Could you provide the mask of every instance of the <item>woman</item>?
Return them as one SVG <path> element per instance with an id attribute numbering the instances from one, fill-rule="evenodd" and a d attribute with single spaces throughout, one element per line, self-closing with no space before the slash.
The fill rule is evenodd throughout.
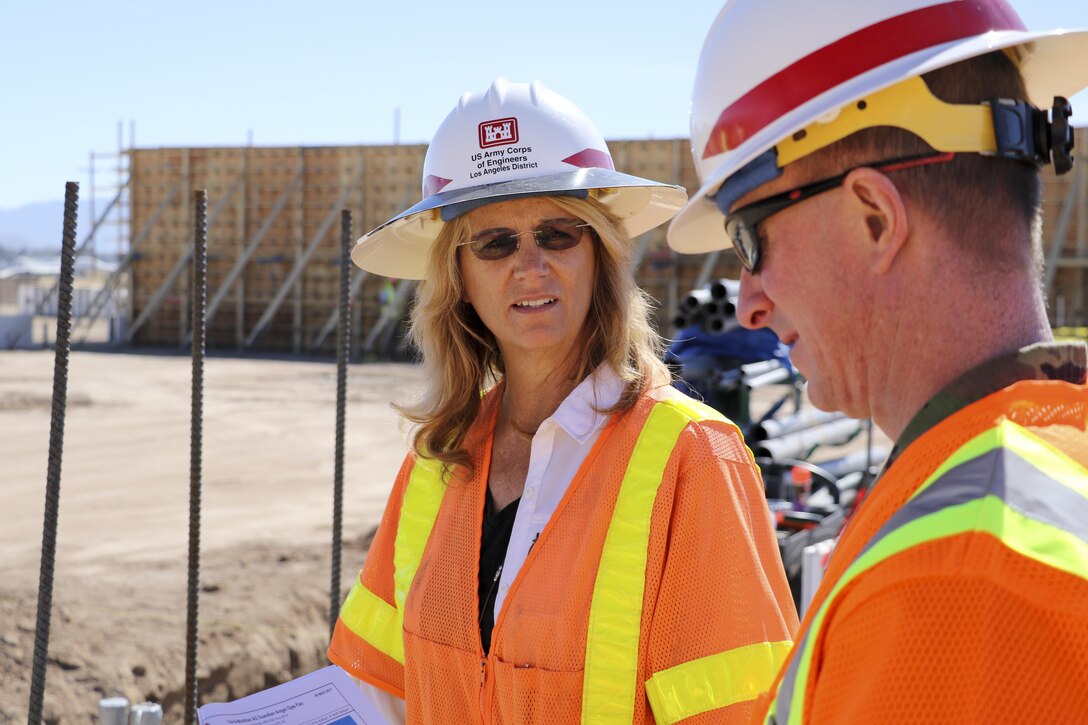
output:
<path id="1" fill-rule="evenodd" d="M 408 721 L 425 723 L 673 722 L 698 713 L 717 721 L 745 721 L 754 698 L 769 685 L 797 624 L 756 468 L 735 425 L 670 387 L 659 340 L 649 324 L 647 299 L 633 281 L 631 238 L 668 220 L 685 201 L 683 189 L 617 173 L 601 135 L 575 106 L 539 84 L 515 84 L 499 79 L 484 94 L 466 94 L 437 132 L 425 159 L 423 201 L 361 239 L 352 255 L 358 265 L 377 274 L 422 280 L 411 321 L 411 338 L 422 352 L 427 390 L 420 406 L 401 411 L 418 426 L 360 578 L 343 606 L 328 656 L 366 684 L 406 701 Z"/>

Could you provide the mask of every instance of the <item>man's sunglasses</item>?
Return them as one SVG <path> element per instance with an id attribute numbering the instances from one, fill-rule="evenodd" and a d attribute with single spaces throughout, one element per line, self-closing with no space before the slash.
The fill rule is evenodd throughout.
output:
<path id="1" fill-rule="evenodd" d="M 724 222 L 725 230 L 742 265 L 751 273 L 758 273 L 761 261 L 763 241 L 758 228 L 761 223 L 771 216 L 793 205 L 822 193 L 838 188 L 849 174 L 860 168 L 868 168 L 885 173 L 950 161 L 955 157 L 955 153 L 944 153 L 898 158 L 875 164 L 865 164 L 854 167 L 837 176 L 807 184 L 747 205 L 726 215 Z"/>
<path id="2" fill-rule="evenodd" d="M 469 246 L 473 253 L 478 259 L 490 261 L 506 258 L 519 249 L 521 234 L 532 234 L 538 246 L 549 251 L 559 251 L 573 248 L 581 242 L 585 228 L 592 226 L 578 219 L 556 219 L 543 222 L 536 229 L 520 232 L 504 228 L 488 229 L 478 234 L 468 241 L 460 243 L 456 246 Z"/>

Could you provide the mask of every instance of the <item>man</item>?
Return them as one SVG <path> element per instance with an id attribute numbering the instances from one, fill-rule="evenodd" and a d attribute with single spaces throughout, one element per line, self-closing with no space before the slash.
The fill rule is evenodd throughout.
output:
<path id="1" fill-rule="evenodd" d="M 1085 346 L 1053 343 L 1040 289 L 1040 166 L 1051 163 L 1060 174 L 1071 166 L 1072 138 L 1065 99 L 1088 85 L 1088 33 L 1028 33 L 1004 0 L 937 2 L 930 0 L 733 0 L 711 28 L 700 62 L 692 107 L 693 152 L 704 185 L 670 226 L 669 243 L 682 253 L 734 247 L 744 264 L 738 315 L 747 327 L 770 327 L 785 341 L 817 407 L 874 419 L 897 444 L 884 471 L 843 532 L 788 660 L 761 706 L 766 722 L 1082 722 L 1088 709 L 1088 398 Z"/>

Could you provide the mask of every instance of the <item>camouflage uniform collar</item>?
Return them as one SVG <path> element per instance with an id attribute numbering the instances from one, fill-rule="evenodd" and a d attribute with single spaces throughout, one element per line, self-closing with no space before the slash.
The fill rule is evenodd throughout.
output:
<path id="1" fill-rule="evenodd" d="M 884 467 L 885 472 L 902 451 L 926 432 L 946 418 L 970 404 L 1017 382 L 1028 380 L 1060 380 L 1084 385 L 1088 371 L 1088 348 L 1081 342 L 1061 343 L 1047 342 L 1030 345 L 1011 353 L 994 358 L 966 372 L 931 398 L 910 421 L 897 441 Z"/>

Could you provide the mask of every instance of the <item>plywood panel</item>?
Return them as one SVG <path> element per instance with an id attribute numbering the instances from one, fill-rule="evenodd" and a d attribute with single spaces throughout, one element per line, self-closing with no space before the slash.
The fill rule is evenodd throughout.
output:
<path id="1" fill-rule="evenodd" d="M 192 241 L 192 191 L 203 187 L 209 191 L 209 214 L 240 177 L 244 185 L 208 229 L 208 292 L 210 300 L 234 267 L 243 248 L 262 227 L 301 163 L 305 181 L 279 214 L 209 325 L 207 340 L 209 348 L 231 348 L 252 329 L 330 213 L 336 215 L 284 303 L 256 344 L 257 349 L 290 350 L 300 334 L 304 345 L 315 336 L 338 304 L 339 216 L 334 207 L 349 186 L 343 206 L 353 211 L 355 237 L 385 222 L 421 198 L 421 174 L 426 145 L 387 146 L 166 148 L 132 150 L 131 235 L 138 233 L 176 182 L 184 186 L 142 244 L 133 266 L 134 314 L 138 315 Z M 689 146 L 685 139 L 615 140 L 608 143 L 619 171 L 679 185 L 693 192 L 698 186 Z M 676 255 L 665 244 L 664 227 L 645 235 L 645 253 L 636 275 L 661 308 L 693 287 L 702 268 L 705 256 Z M 183 306 L 189 305 L 189 280 L 186 272 L 136 338 L 137 344 L 176 345 L 187 319 Z M 1073 175 L 1057 177 L 1048 172 L 1044 174 L 1044 244 L 1051 243 L 1062 206 Z M 1055 294 L 1049 303 L 1053 315 L 1055 299 L 1064 298 L 1067 316 L 1074 306 L 1083 317 L 1084 272 L 1064 268 L 1057 274 Z M 360 317 L 363 336 L 378 319 L 379 278 L 368 278 L 354 304 Z M 1085 251 L 1088 210 L 1081 200 L 1062 240 L 1064 257 Z M 710 278 L 740 274 L 732 253 L 722 253 Z M 1088 129 L 1078 131 L 1079 164 L 1088 165 Z M 671 310 L 660 310 L 662 321 L 671 320 Z M 360 183 L 352 184 L 361 165 L 364 172 Z M 331 335 L 323 349 L 333 351 Z"/>

